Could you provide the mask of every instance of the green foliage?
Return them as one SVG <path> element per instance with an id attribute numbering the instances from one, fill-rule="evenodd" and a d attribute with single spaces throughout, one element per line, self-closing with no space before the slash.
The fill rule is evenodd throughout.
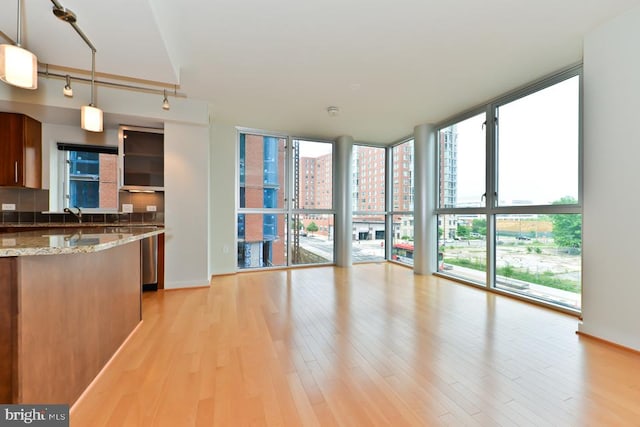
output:
<path id="1" fill-rule="evenodd" d="M 487 264 L 463 258 L 450 258 L 452 259 L 446 258 L 448 259 L 444 259 L 444 263 L 464 267 L 480 271 L 486 271 L 486 265 Z"/>
<path id="2" fill-rule="evenodd" d="M 581 248 L 582 240 L 581 236 L 582 228 L 582 216 L 578 214 L 554 214 L 550 216 L 552 224 L 555 244 L 559 247 L 579 250 Z M 569 196 L 565 196 L 558 200 L 553 202 L 554 205 L 563 204 L 574 204 L 578 202 L 575 199 Z"/>
<path id="3" fill-rule="evenodd" d="M 564 290 L 575 293 L 580 293 L 580 283 L 575 281 L 557 278 L 553 272 L 549 271 L 545 271 L 541 273 L 532 273 L 528 271 L 515 268 L 512 266 L 508 265 L 503 267 L 498 267 L 496 273 L 498 276 L 502 276 L 534 284 L 537 284 L 557 289 Z M 486 265 L 483 263 L 462 258 L 447 258 L 443 260 L 447 264 L 473 269 L 479 271 L 486 271 Z"/>
<path id="4" fill-rule="evenodd" d="M 487 225 L 486 223 L 486 219 L 473 219 L 472 224 L 471 231 L 482 235 L 486 235 L 486 229 Z"/>
<path id="5" fill-rule="evenodd" d="M 406 241 L 411 240 L 411 237 L 407 235 L 403 235 L 401 238 L 401 240 L 405 240 Z"/>
<path id="6" fill-rule="evenodd" d="M 441 238 L 442 238 L 444 231 L 442 227 L 438 227 L 438 237 Z"/>
<path id="7" fill-rule="evenodd" d="M 515 271 L 515 270 L 512 266 L 508 265 L 504 266 L 506 267 L 498 268 L 498 270 L 502 270 L 501 272 L 503 276 L 511 278 L 512 277 L 514 277 Z"/>
<path id="8" fill-rule="evenodd" d="M 536 247 L 535 250 L 536 254 L 540 254 L 542 253 L 542 249 L 540 247 Z"/>
<path id="9" fill-rule="evenodd" d="M 468 239 L 470 236 L 471 231 L 470 227 L 462 225 L 463 224 L 458 224 L 457 227 L 456 233 L 459 238 L 463 238 Z"/>
<path id="10" fill-rule="evenodd" d="M 315 223 L 316 222 L 311 222 L 307 227 L 307 231 L 311 233 L 317 232 L 319 228 L 318 227 Z"/>

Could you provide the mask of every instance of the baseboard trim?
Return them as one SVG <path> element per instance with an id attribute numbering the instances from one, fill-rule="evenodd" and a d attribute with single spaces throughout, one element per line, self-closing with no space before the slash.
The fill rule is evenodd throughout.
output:
<path id="1" fill-rule="evenodd" d="M 587 338 L 619 349 L 639 355 L 640 355 L 640 350 L 636 350 L 636 349 L 619 344 L 602 338 L 577 330 L 576 333 L 579 336 Z"/>
<path id="2" fill-rule="evenodd" d="M 233 276 L 238 274 L 237 270 L 236 272 L 222 273 L 216 274 L 212 274 L 211 277 L 214 278 L 218 277 Z"/>
<path id="3" fill-rule="evenodd" d="M 164 290 L 181 289 L 186 289 L 204 287 L 208 287 L 210 284 L 210 280 L 206 279 L 198 279 L 191 281 L 169 282 L 165 282 Z"/>

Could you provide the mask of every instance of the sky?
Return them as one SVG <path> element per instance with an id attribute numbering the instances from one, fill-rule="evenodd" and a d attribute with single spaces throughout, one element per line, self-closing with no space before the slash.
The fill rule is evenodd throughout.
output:
<path id="1" fill-rule="evenodd" d="M 323 155 L 328 154 L 332 152 L 332 143 L 310 141 L 302 140 L 296 140 L 299 142 L 300 156 L 303 157 L 313 157 L 311 158 L 319 157 Z"/>
<path id="2" fill-rule="evenodd" d="M 498 198 L 501 205 L 519 204 L 524 200 L 528 204 L 548 204 L 565 196 L 578 197 L 579 99 L 579 77 L 576 77 L 499 107 L 498 144 Z M 458 142 L 457 170 L 458 176 L 458 205 L 478 201 L 484 192 L 485 158 L 485 132 L 483 128 L 484 113 L 457 124 Z"/>

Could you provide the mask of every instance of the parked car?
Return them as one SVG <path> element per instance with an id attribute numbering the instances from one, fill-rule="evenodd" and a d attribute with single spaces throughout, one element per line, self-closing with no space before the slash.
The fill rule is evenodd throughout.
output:
<path id="1" fill-rule="evenodd" d="M 515 237 L 517 238 L 515 239 L 525 241 L 529 241 L 532 239 L 528 237 L 523 235 L 519 235 Z"/>

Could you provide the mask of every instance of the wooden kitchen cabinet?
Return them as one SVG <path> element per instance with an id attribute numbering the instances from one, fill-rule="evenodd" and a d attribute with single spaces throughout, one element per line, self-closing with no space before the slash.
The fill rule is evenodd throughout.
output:
<path id="1" fill-rule="evenodd" d="M 0 186 L 42 188 L 42 134 L 40 122 L 23 114 L 0 112 Z"/>

